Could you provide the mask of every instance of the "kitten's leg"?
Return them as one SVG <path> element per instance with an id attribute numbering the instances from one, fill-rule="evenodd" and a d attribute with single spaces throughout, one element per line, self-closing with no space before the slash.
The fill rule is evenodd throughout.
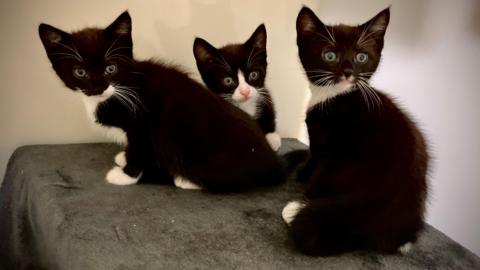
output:
<path id="1" fill-rule="evenodd" d="M 398 250 L 402 255 L 407 255 L 405 254 L 409 253 L 413 246 L 414 245 L 410 242 L 407 242 L 407 243 L 399 247 Z"/>
<path id="2" fill-rule="evenodd" d="M 289 225 L 295 218 L 298 212 L 306 206 L 306 203 L 301 201 L 291 201 L 283 208 L 282 213 L 282 217 L 286 224 Z"/>
<path id="3" fill-rule="evenodd" d="M 281 147 L 281 138 L 278 133 L 275 132 L 276 128 L 276 122 L 274 109 L 272 104 L 268 103 L 262 105 L 262 107 L 260 111 L 260 115 L 257 121 L 258 124 L 265 135 L 268 142 L 273 150 L 276 151 Z"/>
<path id="4" fill-rule="evenodd" d="M 266 138 L 271 147 L 274 151 L 278 151 L 278 150 L 281 146 L 281 138 L 278 133 L 274 132 L 266 134 Z"/>
<path id="5" fill-rule="evenodd" d="M 117 165 L 122 168 L 124 168 L 126 165 L 127 164 L 125 151 L 121 151 L 115 156 L 114 160 L 116 165 Z"/>
<path id="6" fill-rule="evenodd" d="M 307 182 L 313 173 L 315 169 L 316 165 L 317 162 L 314 159 L 310 158 L 309 158 L 305 164 L 300 165 L 296 173 L 298 183 L 299 182 Z"/>
<path id="7" fill-rule="evenodd" d="M 174 183 L 172 175 L 165 170 L 164 170 L 160 168 L 155 164 L 151 164 L 146 166 L 145 167 L 141 177 L 138 182 L 139 184 L 142 183 L 150 183 L 166 185 L 173 185 Z"/>
<path id="8" fill-rule="evenodd" d="M 133 141 L 129 138 L 129 143 L 125 151 L 126 163 L 124 167 L 115 166 L 107 173 L 106 178 L 107 182 L 117 185 L 129 185 L 136 184 L 140 178 L 141 178 L 145 163 L 146 154 L 142 152 L 142 144 L 137 146 L 137 141 Z"/>
<path id="9" fill-rule="evenodd" d="M 107 173 L 106 178 L 107 182 L 108 182 L 115 185 L 129 185 L 136 184 L 140 178 L 141 177 L 141 173 L 139 174 L 135 177 L 131 176 L 124 172 L 122 168 L 118 166 L 115 166 Z"/>
<path id="10" fill-rule="evenodd" d="M 181 176 L 176 176 L 174 179 L 174 183 L 176 187 L 178 187 L 182 189 L 186 189 L 197 190 L 202 189 L 200 186 Z"/>

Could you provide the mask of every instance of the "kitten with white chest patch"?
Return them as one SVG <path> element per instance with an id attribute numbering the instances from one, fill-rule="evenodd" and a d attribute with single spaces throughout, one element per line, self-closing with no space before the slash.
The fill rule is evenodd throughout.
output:
<path id="1" fill-rule="evenodd" d="M 389 252 L 405 251 L 411 242 L 415 242 L 424 225 L 423 221 L 427 194 L 428 155 L 424 138 L 414 122 L 385 94 L 371 87 L 368 82 L 378 67 L 384 43 L 384 36 L 389 22 L 390 12 L 386 9 L 364 24 L 357 26 L 338 25 L 334 26 L 325 25 L 310 9 L 304 7 L 297 17 L 297 42 L 300 59 L 311 86 L 312 96 L 308 107 L 306 120 L 310 141 L 310 158 L 296 176 L 306 184 L 304 199 L 291 202 L 285 206 L 282 214 L 297 247 L 305 254 L 327 256 L 360 249 L 367 249 Z"/>
<path id="2" fill-rule="evenodd" d="M 233 44 L 222 47 L 218 49 L 214 47 L 206 41 L 200 38 L 195 39 L 193 50 L 197 65 L 203 80 L 208 88 L 247 113 L 256 120 L 266 137 L 273 150 L 278 150 L 281 145 L 281 141 L 280 137 L 276 131 L 276 119 L 273 101 L 269 92 L 265 86 L 265 82 L 267 65 L 267 54 L 266 47 L 267 35 L 265 26 L 262 24 L 255 31 L 249 39 L 244 44 Z"/>
<path id="3" fill-rule="evenodd" d="M 279 183 L 285 179 L 284 166 L 269 145 L 257 124 L 244 112 L 206 89 L 177 67 L 166 65 L 154 60 L 138 61 L 133 58 L 132 25 L 128 12 L 124 12 L 114 22 L 104 29 L 96 28 L 88 28 L 72 33 L 68 33 L 47 24 L 40 24 L 39 34 L 53 68 L 59 77 L 69 89 L 82 95 L 92 121 L 107 129 L 120 130 L 126 134 L 127 144 L 125 152 L 119 153 L 115 158 L 116 165 L 106 174 L 106 180 L 110 183 L 118 185 L 131 185 L 140 181 L 170 184 L 186 189 L 203 189 L 219 192 L 233 192 L 260 186 L 267 186 Z"/>

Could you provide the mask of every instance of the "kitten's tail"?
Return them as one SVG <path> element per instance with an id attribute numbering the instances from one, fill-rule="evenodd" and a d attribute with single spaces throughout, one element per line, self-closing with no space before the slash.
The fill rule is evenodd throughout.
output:
<path id="1" fill-rule="evenodd" d="M 352 213 L 345 201 L 338 198 L 320 198 L 309 201 L 295 216 L 293 220 L 290 224 L 290 234 L 295 244 L 300 251 L 308 255 L 317 256 L 331 256 L 354 250 L 362 246 L 360 235 L 355 233 L 354 223 L 352 219 Z"/>
<path id="2" fill-rule="evenodd" d="M 299 150 L 296 150 L 288 152 L 280 157 L 284 167 L 284 170 L 287 175 L 293 172 L 298 166 L 299 165 L 307 160 L 310 155 L 310 151 L 307 149 L 303 149 Z"/>

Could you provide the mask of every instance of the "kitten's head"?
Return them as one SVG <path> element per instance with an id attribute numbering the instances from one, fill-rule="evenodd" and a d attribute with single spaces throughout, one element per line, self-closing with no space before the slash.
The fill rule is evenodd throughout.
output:
<path id="1" fill-rule="evenodd" d="M 264 25 L 262 23 L 255 31 L 249 39 L 244 44 L 238 44 L 228 45 L 218 49 L 209 44 L 208 42 L 200 38 L 195 39 L 193 50 L 199 71 L 207 87 L 224 98 L 235 103 L 240 103 L 252 100 L 256 100 L 266 91 L 264 87 L 267 65 L 267 56 L 266 47 L 267 33 Z"/>
<path id="2" fill-rule="evenodd" d="M 52 26 L 45 24 L 40 24 L 39 29 L 39 34 L 48 56 L 55 71 L 67 87 L 75 91 L 82 91 L 86 96 L 106 98 L 113 94 L 113 85 L 116 85 L 118 79 L 126 76 L 131 68 L 133 62 L 132 57 L 131 18 L 126 10 L 109 26 L 104 29 L 90 28 L 71 33 L 67 33 Z"/>
<path id="3" fill-rule="evenodd" d="M 389 8 L 384 10 L 367 22 L 358 26 L 348 26 L 344 25 L 332 26 L 326 26 L 309 8 L 305 7 L 300 11 L 297 20 L 297 43 L 299 50 L 300 59 L 310 82 L 319 86 L 327 86 L 332 85 L 345 92 L 356 85 L 363 87 L 368 84 L 368 81 L 377 68 L 381 57 L 381 52 L 384 45 L 384 35 L 389 22 Z"/>

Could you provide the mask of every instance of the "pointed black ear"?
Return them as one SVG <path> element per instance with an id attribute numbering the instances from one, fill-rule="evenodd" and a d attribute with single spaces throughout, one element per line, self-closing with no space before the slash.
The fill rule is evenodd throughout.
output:
<path id="1" fill-rule="evenodd" d="M 71 35 L 65 32 L 50 25 L 42 23 L 38 26 L 39 35 L 46 50 L 48 50 L 55 47 L 59 44 L 62 43 L 67 43 L 70 41 Z"/>
<path id="2" fill-rule="evenodd" d="M 304 6 L 299 13 L 296 22 L 297 34 L 302 34 L 310 32 L 317 33 L 323 31 L 325 28 L 324 24 L 320 20 L 311 9 L 305 6 Z"/>
<path id="3" fill-rule="evenodd" d="M 372 19 L 361 25 L 366 32 L 371 33 L 370 37 L 371 36 L 374 36 L 378 38 L 383 38 L 385 34 L 387 27 L 389 23 L 390 15 L 389 7 L 379 13 L 374 17 Z"/>
<path id="4" fill-rule="evenodd" d="M 197 37 L 194 42 L 193 49 L 193 51 L 197 64 L 205 64 L 211 62 L 211 60 L 217 56 L 218 52 L 218 50 L 205 40 Z"/>
<path id="5" fill-rule="evenodd" d="M 105 33 L 106 32 L 115 36 L 122 35 L 131 35 L 132 28 L 132 24 L 130 15 L 129 15 L 128 11 L 124 11 L 116 20 L 105 29 Z"/>
<path id="6" fill-rule="evenodd" d="M 251 46 L 252 47 L 265 49 L 266 48 L 267 38 L 267 34 L 266 29 L 264 24 L 260 24 L 251 36 L 246 42 L 245 44 L 247 44 Z"/>

